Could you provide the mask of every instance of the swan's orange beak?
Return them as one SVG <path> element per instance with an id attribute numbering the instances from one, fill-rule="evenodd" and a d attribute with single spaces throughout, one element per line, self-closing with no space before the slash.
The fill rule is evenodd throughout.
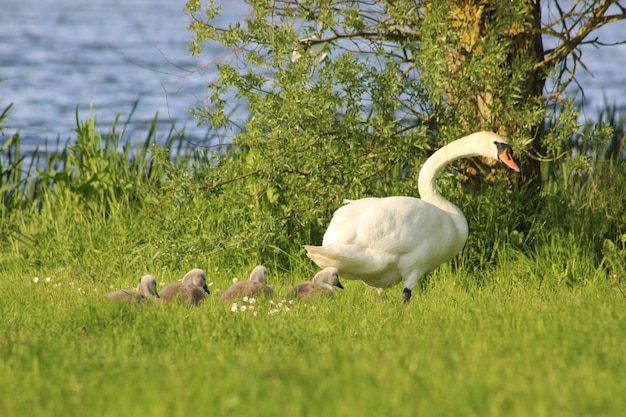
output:
<path id="1" fill-rule="evenodd" d="M 512 157 L 510 148 L 508 148 L 508 147 L 503 149 L 500 153 L 498 157 L 506 166 L 512 169 L 517 172 L 521 172 L 518 166 Z"/>

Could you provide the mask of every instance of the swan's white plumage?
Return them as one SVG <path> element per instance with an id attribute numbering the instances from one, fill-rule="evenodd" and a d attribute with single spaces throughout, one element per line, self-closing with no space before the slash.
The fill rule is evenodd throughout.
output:
<path id="1" fill-rule="evenodd" d="M 334 266 L 338 268 L 341 276 L 350 279 L 361 279 L 372 286 L 383 288 L 392 286 L 402 281 L 402 277 L 418 274 L 415 279 L 446 261 L 461 250 L 467 237 L 467 225 L 460 231 L 449 214 L 426 202 L 415 198 L 397 196 L 384 198 L 367 198 L 350 202 L 337 210 L 332 219 L 320 247 L 307 246 L 308 256 L 319 266 Z M 429 239 L 436 235 L 446 235 L 449 239 Z"/>
<path id="2" fill-rule="evenodd" d="M 502 137 L 490 132 L 479 132 L 448 144 L 432 155 L 421 168 L 418 187 L 421 199 L 403 196 L 349 200 L 335 212 L 323 239 L 322 246 L 305 246 L 308 256 L 320 267 L 336 267 L 343 278 L 350 279 L 360 279 L 373 287 L 386 288 L 403 281 L 409 295 L 421 276 L 449 260 L 461 251 L 468 236 L 468 224 L 461 211 L 453 204 L 442 197 L 435 188 L 436 176 L 447 163 L 459 158 L 480 155 L 499 159 L 512 169 L 519 170 L 511 158 L 510 149 Z"/>

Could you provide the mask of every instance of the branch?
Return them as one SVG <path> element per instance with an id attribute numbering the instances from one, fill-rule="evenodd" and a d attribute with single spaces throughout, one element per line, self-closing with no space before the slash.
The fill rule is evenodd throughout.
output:
<path id="1" fill-rule="evenodd" d="M 606 0 L 598 7 L 594 9 L 592 4 L 582 12 L 577 12 L 575 8 L 578 2 L 566 13 L 559 9 L 560 18 L 556 21 L 550 23 L 546 26 L 551 28 L 560 24 L 564 29 L 561 33 L 554 30 L 541 30 L 542 34 L 547 34 L 559 38 L 562 42 L 548 54 L 540 63 L 536 64 L 536 68 L 552 65 L 565 60 L 576 49 L 583 44 L 588 43 L 598 43 L 597 39 L 586 42 L 584 41 L 591 32 L 607 24 L 621 20 L 626 19 L 626 13 L 610 15 L 605 15 L 609 7 L 617 2 L 614 0 Z M 576 27 L 579 23 L 583 21 L 585 16 L 589 16 L 587 20 L 572 38 L 569 35 L 568 20 L 573 18 L 574 21 L 571 27 Z M 622 6 L 618 5 L 623 12 Z"/>

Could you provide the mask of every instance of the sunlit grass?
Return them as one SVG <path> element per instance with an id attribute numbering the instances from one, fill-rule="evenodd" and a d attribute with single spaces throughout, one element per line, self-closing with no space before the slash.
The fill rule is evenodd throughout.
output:
<path id="1" fill-rule="evenodd" d="M 625 384 L 622 373 L 626 360 L 623 344 L 626 331 L 626 301 L 617 288 L 599 283 L 580 285 L 574 289 L 530 284 L 476 286 L 467 290 L 452 273 L 442 271 L 406 305 L 401 305 L 398 287 L 380 294 L 358 282 L 347 282 L 334 299 L 292 303 L 280 299 L 292 282 L 306 277 L 269 276 L 277 286 L 277 298 L 272 302 L 257 300 L 234 313 L 231 304 L 218 302 L 219 291 L 232 283 L 232 274 L 213 273 L 210 300 L 199 306 L 115 303 L 102 297 L 114 279 L 104 277 L 96 283 L 59 277 L 41 278 L 37 283 L 31 276 L 0 276 L 1 315 L 0 367 L 1 407 L 8 415 L 126 415 L 137 412 L 149 415 L 209 414 L 214 415 L 327 415 L 378 416 L 382 415 L 485 416 L 622 415 L 626 409 Z"/>

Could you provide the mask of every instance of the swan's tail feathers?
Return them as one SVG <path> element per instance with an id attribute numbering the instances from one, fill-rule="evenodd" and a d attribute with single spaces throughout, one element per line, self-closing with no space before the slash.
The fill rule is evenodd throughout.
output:
<path id="1" fill-rule="evenodd" d="M 305 245 L 307 256 L 315 262 L 319 267 L 323 268 L 331 266 L 337 268 L 341 277 L 348 279 L 364 279 L 364 277 L 378 274 L 388 269 L 390 264 L 394 262 L 394 257 L 384 252 L 369 248 L 357 245 L 346 245 L 332 244 L 334 245 L 318 246 Z"/>

